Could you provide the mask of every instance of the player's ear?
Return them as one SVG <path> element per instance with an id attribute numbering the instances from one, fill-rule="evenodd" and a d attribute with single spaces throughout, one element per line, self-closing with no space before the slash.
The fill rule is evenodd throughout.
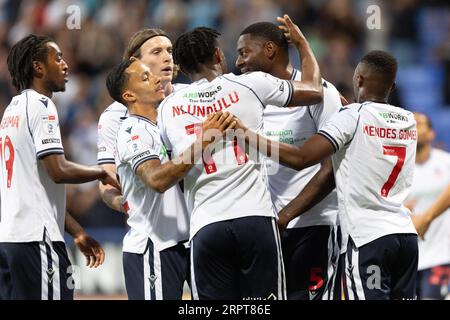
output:
<path id="1" fill-rule="evenodd" d="M 264 52 L 268 59 L 271 60 L 275 57 L 277 49 L 276 45 L 273 42 L 269 41 L 265 43 L 264 48 Z"/>
<path id="2" fill-rule="evenodd" d="M 222 57 L 221 53 L 220 48 L 216 47 L 214 50 L 213 58 L 214 60 L 213 59 L 214 64 L 220 64 L 222 61 Z"/>
<path id="3" fill-rule="evenodd" d="M 40 61 L 33 61 L 33 71 L 34 75 L 38 78 L 42 78 L 45 73 L 45 68 L 44 64 Z"/>
<path id="4" fill-rule="evenodd" d="M 364 80 L 364 76 L 362 76 L 361 74 L 357 76 L 356 83 L 358 88 L 362 87 L 365 79 Z"/>
<path id="5" fill-rule="evenodd" d="M 122 98 L 123 100 L 129 103 L 134 103 L 136 100 L 136 96 L 131 91 L 127 90 L 124 93 L 123 91 Z"/>

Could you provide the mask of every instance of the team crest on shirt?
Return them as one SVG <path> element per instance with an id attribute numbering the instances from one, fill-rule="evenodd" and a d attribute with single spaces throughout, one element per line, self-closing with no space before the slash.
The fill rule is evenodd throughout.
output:
<path id="1" fill-rule="evenodd" d="M 154 289 L 156 280 L 157 280 L 157 276 L 153 274 L 149 276 L 148 279 L 149 279 L 151 288 Z"/>
<path id="2" fill-rule="evenodd" d="M 134 153 L 135 153 L 142 149 L 142 143 L 139 136 L 137 135 L 133 135 L 135 136 L 132 136 L 127 145 L 129 152 Z"/>
<path id="3" fill-rule="evenodd" d="M 58 124 L 56 119 L 56 115 L 49 115 L 42 118 L 42 123 L 44 132 L 49 135 L 53 135 L 56 133 Z"/>

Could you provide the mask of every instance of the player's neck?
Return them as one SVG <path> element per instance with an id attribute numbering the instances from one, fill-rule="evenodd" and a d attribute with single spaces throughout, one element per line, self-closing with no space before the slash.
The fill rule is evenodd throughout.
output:
<path id="1" fill-rule="evenodd" d="M 135 104 L 129 108 L 129 111 L 131 115 L 137 115 L 148 119 L 155 123 L 156 123 L 157 119 L 157 109 L 155 106 L 151 105 L 147 105 Z"/>
<path id="2" fill-rule="evenodd" d="M 213 80 L 217 77 L 221 75 L 222 75 L 222 70 L 216 65 L 202 65 L 200 66 L 199 67 L 199 72 L 194 72 L 189 75 L 193 83 L 194 82 L 205 78 L 209 81 Z"/>
<path id="3" fill-rule="evenodd" d="M 357 102 L 359 103 L 370 102 L 380 103 L 384 104 L 388 104 L 388 99 L 389 98 L 376 95 L 363 95 L 365 96 L 360 96 Z"/>
<path id="4" fill-rule="evenodd" d="M 45 86 L 39 82 L 34 81 L 31 85 L 30 88 L 41 94 L 46 96 L 51 99 L 53 94 L 54 93 Z"/>
<path id="5" fill-rule="evenodd" d="M 432 149 L 431 144 L 427 144 L 420 146 L 418 144 L 416 155 L 416 163 L 418 164 L 422 164 L 426 162 L 430 158 L 431 152 Z"/>
<path id="6" fill-rule="evenodd" d="M 170 95 L 173 91 L 173 87 L 171 82 L 168 82 L 165 86 L 164 84 L 164 88 L 165 94 L 166 96 Z"/>
<path id="7" fill-rule="evenodd" d="M 372 86 L 368 85 L 367 87 L 361 87 L 359 92 L 359 96 L 357 98 L 357 103 L 372 102 L 385 104 L 389 104 L 388 103 L 389 92 L 385 92 L 384 90 L 379 90 L 379 88 L 372 85 Z"/>
<path id="8" fill-rule="evenodd" d="M 290 80 L 293 76 L 294 70 L 293 66 L 289 63 L 286 65 L 287 64 L 282 64 L 276 63 L 270 71 L 269 73 L 273 76 L 282 79 L 286 80 Z"/>

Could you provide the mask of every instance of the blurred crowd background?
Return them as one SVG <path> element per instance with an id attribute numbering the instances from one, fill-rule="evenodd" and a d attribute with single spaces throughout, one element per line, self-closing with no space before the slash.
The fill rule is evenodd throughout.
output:
<path id="1" fill-rule="evenodd" d="M 351 87 L 353 71 L 357 61 L 370 49 L 385 49 L 396 56 L 399 62 L 397 88 L 391 99 L 393 104 L 412 110 L 422 111 L 429 115 L 438 134 L 436 146 L 450 151 L 450 2 L 446 0 L 395 0 L 391 1 L 359 0 L 97 0 L 0 0 L 0 117 L 16 90 L 12 87 L 5 60 L 11 46 L 29 33 L 51 35 L 59 45 L 69 66 L 69 79 L 66 92 L 55 94 L 54 99 L 59 112 L 66 156 L 74 161 L 86 164 L 96 164 L 97 121 L 101 113 L 112 101 L 105 88 L 106 72 L 118 62 L 131 35 L 143 27 L 158 27 L 166 30 L 173 40 L 184 31 L 203 25 L 218 29 L 222 34 L 221 43 L 226 55 L 230 71 L 235 71 L 236 41 L 241 30 L 255 21 L 275 21 L 276 17 L 286 12 L 298 24 L 310 42 L 320 64 L 322 76 L 334 84 L 349 101 L 354 101 Z M 120 242 L 126 230 L 126 220 L 124 216 L 107 208 L 100 200 L 96 182 L 75 186 L 68 186 L 68 209 L 94 236 L 104 243 L 109 254 L 102 272 L 83 273 L 81 292 L 86 293 L 122 293 Z M 366 11 L 370 5 L 377 5 L 381 10 L 381 29 L 368 29 L 367 21 L 371 14 Z M 80 29 L 69 29 L 66 23 L 72 11 L 67 11 L 72 4 L 80 8 Z M 299 67 L 299 59 L 293 50 L 292 59 Z M 181 74 L 174 82 L 188 82 Z M 75 261 L 82 263 L 82 256 L 74 256 Z"/>

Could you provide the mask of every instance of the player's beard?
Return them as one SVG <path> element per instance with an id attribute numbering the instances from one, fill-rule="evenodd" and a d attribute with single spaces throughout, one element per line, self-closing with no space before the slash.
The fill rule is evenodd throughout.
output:
<path id="1" fill-rule="evenodd" d="M 64 92 L 66 88 L 66 85 L 64 79 L 60 84 L 54 81 L 47 81 L 47 86 L 50 90 L 52 92 Z"/>

